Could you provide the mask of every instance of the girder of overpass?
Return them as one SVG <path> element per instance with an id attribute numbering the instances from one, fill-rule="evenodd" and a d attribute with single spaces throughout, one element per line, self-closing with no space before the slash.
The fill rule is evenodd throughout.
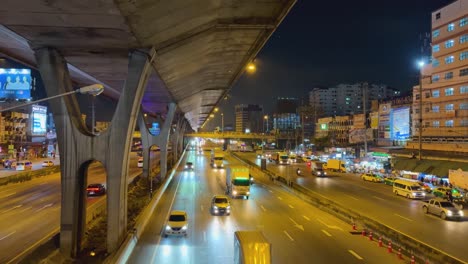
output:
<path id="1" fill-rule="evenodd" d="M 122 142 L 129 145 L 129 137 L 136 123 L 136 113 L 140 111 L 159 116 L 167 116 L 169 104 L 175 103 L 181 115 L 175 115 L 186 119 L 195 132 L 199 128 L 245 70 L 245 66 L 252 61 L 297 0 L 246 1 L 242 0 L 167 0 L 163 1 L 145 0 L 128 1 L 122 0 L 78 0 L 56 1 L 32 0 L 7 0 L 0 5 L 0 55 L 40 70 L 43 79 L 47 79 L 51 87 L 45 87 L 48 96 L 81 86 L 99 83 L 105 86 L 104 95 L 119 101 L 125 101 L 120 109 L 128 116 L 113 119 L 132 127 L 121 129 Z M 83 125 L 73 99 L 62 98 L 53 103 L 51 109 L 62 109 L 53 115 L 61 119 L 58 129 L 67 129 L 67 133 L 58 131 L 58 134 L 71 135 L 71 124 L 75 125 L 76 140 L 62 139 L 61 156 L 70 157 L 79 153 L 66 153 L 74 148 L 87 148 L 90 158 L 96 158 L 95 142 L 100 140 Z M 108 230 L 108 245 L 112 251 L 121 242 L 125 224 L 122 213 L 125 209 L 127 199 L 124 184 L 115 189 L 112 184 L 107 191 L 115 197 L 120 197 L 117 214 L 119 230 Z M 112 173 L 112 181 L 123 182 L 127 160 L 112 152 L 108 152 L 115 164 L 122 164 L 120 173 Z M 70 182 L 77 181 L 82 175 L 76 175 L 74 170 L 68 169 L 67 173 L 62 172 Z M 72 184 L 65 186 L 61 190 L 70 190 L 68 194 L 62 191 L 62 195 L 71 195 L 82 191 Z M 73 160 L 73 166 L 66 163 L 71 161 L 65 158 L 60 162 L 65 168 L 80 167 L 78 158 Z M 109 130 L 109 138 L 117 138 L 117 127 Z M 111 160 L 101 153 L 103 163 L 108 164 Z M 109 232 L 117 232 L 113 239 L 109 239 Z M 134 98 L 121 98 L 130 92 Z M 76 202 L 80 197 L 66 197 Z M 61 206 L 63 214 L 69 204 Z M 89 142 L 93 147 L 85 146 L 83 142 Z M 56 62 L 52 65 L 47 63 L 48 59 Z M 73 113 L 72 121 L 66 112 Z M 77 146 L 68 147 L 71 142 Z M 78 241 L 68 241 L 73 245 Z M 71 227 L 62 222 L 62 226 Z"/>
<path id="2" fill-rule="evenodd" d="M 186 133 L 185 136 L 188 137 L 210 138 L 215 139 L 252 139 L 271 140 L 275 140 L 276 136 L 275 135 L 259 133 L 251 133 L 231 132 L 198 132 L 194 133 Z"/>

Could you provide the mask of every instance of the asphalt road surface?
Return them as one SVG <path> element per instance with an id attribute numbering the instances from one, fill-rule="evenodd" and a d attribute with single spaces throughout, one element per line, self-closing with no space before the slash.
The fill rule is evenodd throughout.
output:
<path id="1" fill-rule="evenodd" d="M 234 232 L 238 230 L 261 230 L 272 245 L 272 263 L 394 263 L 399 262 L 394 254 L 390 254 L 383 248 L 379 248 L 377 242 L 370 242 L 368 238 L 350 234 L 351 226 L 295 197 L 280 187 L 267 180 L 257 179 L 251 190 L 251 195 L 248 200 L 231 199 L 232 212 L 230 216 L 211 216 L 210 211 L 210 202 L 213 195 L 225 193 L 225 170 L 212 169 L 209 165 L 209 152 L 199 155 L 190 150 L 185 159 L 195 163 L 195 172 L 183 171 L 183 161 L 167 190 L 163 195 L 128 262 L 135 263 L 233 263 L 234 245 Z M 189 218 L 188 237 L 170 236 L 164 239 L 162 232 L 170 210 L 186 210 Z M 228 162 L 236 163 L 234 159 L 228 158 Z"/>

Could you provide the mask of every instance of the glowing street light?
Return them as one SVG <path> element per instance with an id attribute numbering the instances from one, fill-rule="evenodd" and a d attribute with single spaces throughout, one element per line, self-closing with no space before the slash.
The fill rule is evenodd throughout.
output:
<path id="1" fill-rule="evenodd" d="M 255 64 L 251 62 L 251 64 L 250 62 L 247 66 L 247 71 L 250 73 L 254 73 L 256 70 L 256 66 Z"/>
<path id="2" fill-rule="evenodd" d="M 219 110 L 218 106 L 217 108 L 216 106 L 214 109 L 214 112 L 218 112 Z"/>

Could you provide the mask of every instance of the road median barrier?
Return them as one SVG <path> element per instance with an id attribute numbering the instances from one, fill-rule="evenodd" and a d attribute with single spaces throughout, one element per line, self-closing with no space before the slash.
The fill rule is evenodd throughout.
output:
<path id="1" fill-rule="evenodd" d="M 467 262 L 450 255 L 410 236 L 388 226 L 378 221 L 346 207 L 308 188 L 298 184 L 289 184 L 285 178 L 270 171 L 261 169 L 258 165 L 237 155 L 236 153 L 232 152 L 231 155 L 246 164 L 257 169 L 270 178 L 281 184 L 283 188 L 288 190 L 303 200 L 326 212 L 331 214 L 344 221 L 357 224 L 366 230 L 372 230 L 374 236 L 380 236 L 386 243 L 391 243 L 396 247 L 402 248 L 406 256 L 414 256 L 418 261 L 423 263 L 427 260 L 436 263 L 467 264 Z"/>
<path id="2" fill-rule="evenodd" d="M 32 179 L 41 177 L 49 175 L 56 173 L 60 173 L 60 166 L 52 166 L 54 167 L 49 167 L 36 170 L 24 171 L 18 171 L 18 173 L 13 175 L 0 178 L 0 186 L 2 185 L 6 185 L 12 183 L 18 183 L 32 180 Z"/>

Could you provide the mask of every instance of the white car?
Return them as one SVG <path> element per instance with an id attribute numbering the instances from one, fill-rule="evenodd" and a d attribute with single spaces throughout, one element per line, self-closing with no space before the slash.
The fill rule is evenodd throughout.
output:
<path id="1" fill-rule="evenodd" d="M 166 237 L 169 235 L 180 235 L 187 236 L 188 226 L 188 218 L 186 212 L 181 210 L 175 210 L 170 212 L 170 214 L 164 230 L 164 237 Z"/>
<path id="2" fill-rule="evenodd" d="M 49 160 L 45 160 L 44 162 L 43 160 L 42 167 L 50 167 L 54 166 L 54 165 L 53 161 Z"/>
<path id="3" fill-rule="evenodd" d="M 143 158 L 139 158 L 138 160 L 137 167 L 139 168 L 143 168 Z"/>
<path id="4" fill-rule="evenodd" d="M 30 170 L 32 169 L 32 162 L 27 160 L 23 160 L 21 161 L 17 161 L 16 164 L 13 164 L 12 167 L 16 169 L 15 170 L 19 171 Z"/>

